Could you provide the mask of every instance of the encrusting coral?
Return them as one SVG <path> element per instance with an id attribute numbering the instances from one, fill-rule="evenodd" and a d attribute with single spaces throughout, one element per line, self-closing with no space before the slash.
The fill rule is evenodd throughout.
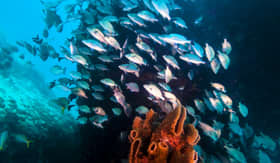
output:
<path id="1" fill-rule="evenodd" d="M 197 144 L 200 139 L 199 134 L 195 127 L 191 124 L 184 125 L 187 116 L 185 108 L 181 104 L 177 99 L 177 106 L 172 112 L 168 113 L 161 123 L 156 123 L 159 118 L 157 114 L 151 108 L 146 114 L 146 119 L 142 119 L 141 117 L 136 117 L 134 120 L 131 132 L 130 131 L 129 139 L 131 143 L 129 158 L 129 163 L 195 163 L 198 159 L 197 153 L 192 147 Z"/>

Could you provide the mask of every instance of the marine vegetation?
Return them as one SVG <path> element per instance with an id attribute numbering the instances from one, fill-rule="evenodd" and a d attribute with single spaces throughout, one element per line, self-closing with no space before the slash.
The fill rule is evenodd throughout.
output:
<path id="1" fill-rule="evenodd" d="M 187 117 L 187 113 L 185 108 L 177 99 L 177 106 L 174 110 L 167 114 L 165 118 L 159 123 L 159 117 L 156 112 L 151 109 L 146 114 L 146 119 L 143 120 L 141 117 L 135 117 L 131 131 L 129 137 L 131 144 L 129 158 L 129 163 L 194 163 L 198 160 L 198 156 L 197 152 L 192 148 L 200 141 L 200 137 L 198 132 L 192 124 L 184 124 Z"/>

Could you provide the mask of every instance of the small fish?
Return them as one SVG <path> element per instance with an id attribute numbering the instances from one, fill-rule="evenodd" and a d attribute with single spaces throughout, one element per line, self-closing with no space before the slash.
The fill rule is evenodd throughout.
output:
<path id="1" fill-rule="evenodd" d="M 102 107 L 94 107 L 93 110 L 95 113 L 96 114 L 101 116 L 105 116 L 106 114 L 106 113 Z"/>
<path id="2" fill-rule="evenodd" d="M 230 63 L 230 59 L 227 54 L 221 53 L 219 50 L 218 52 L 218 58 L 223 68 L 226 70 L 228 69 Z"/>
<path id="3" fill-rule="evenodd" d="M 212 49 L 212 45 L 211 47 L 208 43 L 206 43 L 205 50 L 206 56 L 209 62 L 210 62 L 214 59 L 215 55 L 215 52 L 213 48 Z"/>
<path id="4" fill-rule="evenodd" d="M 171 65 L 172 67 L 176 69 L 180 69 L 178 65 L 178 62 L 177 61 L 173 56 L 169 55 L 163 55 L 163 59 L 167 62 L 167 64 Z"/>
<path id="5" fill-rule="evenodd" d="M 218 83 L 211 83 L 211 86 L 217 90 L 222 92 L 225 93 L 226 93 L 226 89 L 225 88 L 222 84 Z"/>
<path id="6" fill-rule="evenodd" d="M 200 25 L 203 19 L 203 16 L 201 16 L 195 20 L 194 23 L 196 25 Z"/>
<path id="7" fill-rule="evenodd" d="M 165 99 L 162 94 L 161 90 L 155 85 L 153 84 L 146 84 L 142 86 L 144 87 L 144 89 L 156 98 L 159 99 L 164 100 Z"/>
<path id="8" fill-rule="evenodd" d="M 202 100 L 198 99 L 194 99 L 194 101 L 195 105 L 200 112 L 204 114 L 206 110 L 205 105 Z"/>
<path id="9" fill-rule="evenodd" d="M 244 118 L 247 117 L 248 113 L 248 108 L 245 106 L 247 105 L 245 105 L 240 102 L 239 103 L 238 108 L 239 106 L 239 111 Z"/>
<path id="10" fill-rule="evenodd" d="M 135 109 L 137 113 L 142 114 L 146 114 L 149 110 L 147 107 L 143 106 L 139 106 Z"/>
<path id="11" fill-rule="evenodd" d="M 174 19 L 173 17 L 173 23 L 182 28 L 187 29 L 188 29 L 188 27 L 183 19 L 179 17 L 175 17 Z"/>
<path id="12" fill-rule="evenodd" d="M 88 27 L 87 30 L 93 37 L 103 43 L 108 44 L 106 40 L 105 41 L 105 36 L 104 35 L 98 28 L 92 27 Z"/>
<path id="13" fill-rule="evenodd" d="M 200 57 L 201 59 L 204 55 L 204 50 L 203 49 L 198 43 L 194 42 L 193 43 L 192 48 L 196 55 Z"/>
<path id="14" fill-rule="evenodd" d="M 120 108 L 112 108 L 112 113 L 113 111 L 114 115 L 118 116 L 121 115 L 122 111 Z"/>
<path id="15" fill-rule="evenodd" d="M 171 81 L 173 77 L 173 75 L 171 71 L 168 66 L 167 66 L 165 70 L 165 82 L 168 83 L 169 83 L 170 79 Z"/>
<path id="16" fill-rule="evenodd" d="M 100 85 L 93 85 L 90 87 L 94 90 L 92 91 L 100 92 L 104 92 L 105 91 L 103 87 Z"/>
<path id="17" fill-rule="evenodd" d="M 63 97 L 62 97 L 55 99 L 51 100 L 51 101 L 61 108 L 62 114 L 64 114 L 65 109 L 67 109 L 69 105 L 69 101 L 70 102 L 67 98 Z"/>
<path id="18" fill-rule="evenodd" d="M 164 83 L 158 83 L 158 85 L 162 88 L 167 91 L 172 92 L 172 90 L 170 86 L 168 84 Z"/>
<path id="19" fill-rule="evenodd" d="M 226 146 L 225 147 L 225 148 L 228 154 L 235 160 L 237 161 L 235 162 L 243 163 L 247 163 L 247 161 L 243 153 L 241 152 L 237 149 Z"/>
<path id="20" fill-rule="evenodd" d="M 141 50 L 146 52 L 150 54 L 151 53 L 153 53 L 153 51 L 151 47 L 149 45 L 142 41 L 138 41 L 136 44 L 137 47 Z"/>
<path id="21" fill-rule="evenodd" d="M 231 44 L 226 40 L 228 39 L 224 39 L 224 41 L 222 45 L 222 51 L 227 54 L 229 54 L 230 53 L 232 49 Z"/>
<path id="22" fill-rule="evenodd" d="M 186 109 L 188 114 L 192 115 L 194 117 L 195 116 L 195 112 L 194 108 L 188 105 L 186 105 Z"/>
<path id="23" fill-rule="evenodd" d="M 106 65 L 102 64 L 96 64 L 95 67 L 97 70 L 106 71 L 110 70 L 109 69 Z"/>
<path id="24" fill-rule="evenodd" d="M 150 12 L 146 10 L 143 10 L 139 12 L 138 11 L 137 16 L 146 21 L 153 22 L 151 23 L 155 22 L 158 22 L 158 20 L 153 13 Z"/>
<path id="25" fill-rule="evenodd" d="M 129 117 L 131 114 L 131 109 L 130 107 L 126 102 L 125 96 L 123 94 L 120 88 L 116 87 L 113 89 L 114 95 L 114 96 L 117 102 L 122 106 L 127 117 Z"/>
<path id="26" fill-rule="evenodd" d="M 4 149 L 5 144 L 8 138 L 8 131 L 3 131 L 0 136 L 0 151 L 3 151 Z"/>
<path id="27" fill-rule="evenodd" d="M 107 51 L 103 46 L 102 44 L 95 40 L 82 40 L 83 45 L 84 44 L 91 49 L 95 50 L 101 53 L 103 53 Z"/>
<path id="28" fill-rule="evenodd" d="M 138 16 L 138 15 L 134 13 L 131 13 L 127 14 L 128 18 L 133 22 L 141 27 L 145 27 L 146 26 L 143 20 L 139 17 Z"/>
<path id="29" fill-rule="evenodd" d="M 155 10 L 164 18 L 165 18 L 170 21 L 171 19 L 170 15 L 169 14 L 169 9 L 167 5 L 164 0 L 152 0 L 151 2 Z"/>
<path id="30" fill-rule="evenodd" d="M 193 80 L 194 76 L 194 71 L 190 70 L 187 75 L 190 80 Z"/>
<path id="31" fill-rule="evenodd" d="M 76 95 L 84 98 L 88 99 L 88 98 L 85 92 L 80 88 L 71 88 L 71 92 Z"/>
<path id="32" fill-rule="evenodd" d="M 137 65 L 133 63 L 128 63 L 130 64 L 123 64 L 118 66 L 120 70 L 121 70 L 127 73 L 131 73 L 135 75 L 137 77 L 141 76 L 139 74 L 139 72 L 140 70 Z"/>
<path id="33" fill-rule="evenodd" d="M 110 37 L 105 37 L 106 42 L 111 46 L 117 50 L 121 50 L 121 48 L 119 43 L 114 37 L 108 36 Z"/>
<path id="34" fill-rule="evenodd" d="M 200 128 L 202 129 L 205 135 L 209 137 L 215 142 L 220 138 L 221 134 L 221 130 L 216 130 L 209 125 L 205 123 L 199 121 L 198 123 Z"/>
<path id="35" fill-rule="evenodd" d="M 129 82 L 131 83 L 126 83 L 126 85 L 127 89 L 128 89 L 132 92 L 139 92 L 139 88 L 138 84 L 134 82 Z"/>
<path id="36" fill-rule="evenodd" d="M 31 147 L 30 146 L 30 143 L 33 141 L 28 140 L 25 135 L 20 134 L 16 134 L 15 137 L 16 141 L 23 143 L 26 143 L 27 148 Z"/>
<path id="37" fill-rule="evenodd" d="M 209 98 L 209 100 L 211 104 L 219 114 L 223 113 L 224 109 L 224 108 L 221 101 L 219 99 L 213 98 Z"/>
<path id="38" fill-rule="evenodd" d="M 89 90 L 90 89 L 89 86 L 88 82 L 84 81 L 77 81 L 77 86 L 83 89 Z"/>
<path id="39" fill-rule="evenodd" d="M 88 118 L 86 117 L 80 117 L 77 119 L 80 125 L 81 123 L 83 125 L 87 123 L 88 122 Z"/>
<path id="40" fill-rule="evenodd" d="M 113 61 L 110 56 L 106 55 L 101 55 L 97 57 L 97 58 L 103 62 L 108 63 L 114 62 Z"/>
<path id="41" fill-rule="evenodd" d="M 66 68 L 62 68 L 61 66 L 55 65 L 53 66 L 52 66 L 50 70 L 54 75 L 58 75 L 65 74 L 66 70 Z"/>
<path id="42" fill-rule="evenodd" d="M 78 63 L 84 66 L 88 66 L 89 65 L 86 58 L 80 55 L 75 55 L 71 57 L 73 58 L 72 59 L 73 61 Z"/>
<path id="43" fill-rule="evenodd" d="M 259 136 L 255 135 L 254 138 L 253 142 L 252 147 L 257 148 L 262 148 L 271 152 L 275 151 L 275 150 L 277 146 L 276 142 L 270 137 L 266 135 L 261 132 Z"/>
<path id="44" fill-rule="evenodd" d="M 146 63 L 143 58 L 139 55 L 135 53 L 129 53 L 131 54 L 126 54 L 125 57 L 130 61 L 139 65 L 146 65 Z"/>
<path id="45" fill-rule="evenodd" d="M 211 62 L 210 64 L 211 68 L 215 75 L 216 74 L 217 74 L 221 66 L 219 65 L 221 65 L 218 59 L 216 58 L 214 58 Z"/>
<path id="46" fill-rule="evenodd" d="M 186 54 L 184 55 L 183 55 L 179 57 L 180 59 L 189 63 L 192 63 L 197 65 L 204 64 L 206 63 L 202 60 L 201 59 L 201 58 L 196 55 L 192 54 Z"/>
<path id="47" fill-rule="evenodd" d="M 258 157 L 259 163 L 271 163 L 271 160 L 268 154 L 261 150 L 259 150 L 258 155 Z"/>
<path id="48" fill-rule="evenodd" d="M 95 98 L 94 99 L 101 101 L 104 100 L 104 96 L 102 94 L 95 92 L 94 91 L 91 95 Z"/>
<path id="49" fill-rule="evenodd" d="M 111 79 L 109 78 L 105 78 L 99 81 L 101 82 L 101 83 L 108 86 L 112 88 L 118 85 Z"/>
<path id="50" fill-rule="evenodd" d="M 191 42 L 191 41 L 187 39 L 187 38 L 182 35 L 175 33 L 170 33 L 172 34 L 168 34 L 160 35 L 159 38 L 165 42 L 170 44 L 173 45 L 178 44 L 183 45 L 192 43 Z"/>
<path id="51" fill-rule="evenodd" d="M 78 80 L 82 78 L 82 74 L 81 73 L 76 71 L 72 71 L 71 73 L 70 71 L 70 76 L 73 78 Z"/>
<path id="52" fill-rule="evenodd" d="M 116 33 L 113 26 L 110 21 L 106 20 L 107 19 L 103 19 L 98 21 L 99 25 L 103 26 L 101 27 L 103 28 L 108 32 L 113 35 L 116 35 Z"/>
<path id="53" fill-rule="evenodd" d="M 79 110 L 84 113 L 91 113 L 90 108 L 86 105 L 81 105 L 80 107 L 79 105 Z"/>
<path id="54" fill-rule="evenodd" d="M 243 131 L 241 127 L 240 127 L 238 123 L 229 123 L 228 125 L 230 130 L 234 133 L 238 135 L 238 136 L 242 136 L 243 135 Z"/>

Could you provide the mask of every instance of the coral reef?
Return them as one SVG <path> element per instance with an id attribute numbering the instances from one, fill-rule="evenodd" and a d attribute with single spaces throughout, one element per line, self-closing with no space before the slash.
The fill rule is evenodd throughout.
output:
<path id="1" fill-rule="evenodd" d="M 197 144 L 200 139 L 199 133 L 192 124 L 188 124 L 184 125 L 187 116 L 186 110 L 177 99 L 177 107 L 164 118 L 161 123 L 158 122 L 159 116 L 151 109 L 146 114 L 146 119 L 142 119 L 141 117 L 136 117 L 134 120 L 131 132 L 130 131 L 129 139 L 131 143 L 129 158 L 129 163 L 184 163 L 193 163 L 197 161 L 198 157 L 197 153 L 194 149 L 193 146 Z"/>

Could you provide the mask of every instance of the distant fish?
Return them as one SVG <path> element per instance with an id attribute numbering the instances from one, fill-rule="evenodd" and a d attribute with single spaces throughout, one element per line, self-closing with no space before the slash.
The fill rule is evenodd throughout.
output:
<path id="1" fill-rule="evenodd" d="M 204 64 L 206 63 L 201 59 L 201 58 L 194 54 L 186 54 L 184 55 L 179 57 L 180 59 L 189 63 L 192 63 L 197 65 Z"/>
<path id="2" fill-rule="evenodd" d="M 0 151 L 3 151 L 5 146 L 7 146 L 5 144 L 8 138 L 8 131 L 3 131 L 0 136 Z"/>
<path id="3" fill-rule="evenodd" d="M 237 162 L 242 163 L 247 163 L 247 161 L 243 153 L 241 152 L 237 149 L 226 146 L 225 147 L 225 148 L 230 156 Z"/>
<path id="4" fill-rule="evenodd" d="M 179 17 L 177 17 L 173 18 L 174 25 L 175 24 L 180 27 L 186 29 L 188 29 L 188 27 L 183 19 Z"/>
<path id="5" fill-rule="evenodd" d="M 226 40 L 228 39 L 224 39 L 224 41 L 222 45 L 222 51 L 226 53 L 227 54 L 229 54 L 230 53 L 232 49 L 231 44 Z"/>
<path id="6" fill-rule="evenodd" d="M 210 62 L 214 59 L 215 55 L 215 51 L 214 50 L 210 45 L 206 43 L 205 50 L 206 56 L 209 62 Z"/>
<path id="7" fill-rule="evenodd" d="M 122 111 L 120 108 L 112 108 L 112 110 L 113 114 L 117 116 L 121 115 Z"/>
<path id="8" fill-rule="evenodd" d="M 84 113 L 89 113 L 87 114 L 91 113 L 90 108 L 86 105 L 83 105 L 79 106 L 79 111 L 80 111 Z"/>
<path id="9" fill-rule="evenodd" d="M 222 92 L 226 93 L 226 89 L 225 88 L 222 84 L 218 83 L 211 83 L 211 86 L 217 90 Z"/>
<path id="10" fill-rule="evenodd" d="M 240 102 L 239 103 L 238 108 L 239 106 L 239 111 L 244 118 L 247 117 L 248 113 L 248 109 L 245 105 Z"/>
<path id="11" fill-rule="evenodd" d="M 162 94 L 162 93 L 158 87 L 156 85 L 152 84 L 147 84 L 143 85 L 143 86 L 147 92 L 148 92 L 156 98 L 159 99 L 164 100 L 165 99 Z"/>
<path id="12" fill-rule="evenodd" d="M 221 130 L 216 130 L 209 125 L 205 123 L 199 121 L 198 123 L 200 128 L 203 130 L 204 134 L 211 138 L 215 143 L 220 137 L 221 135 Z"/>
<path id="13" fill-rule="evenodd" d="M 139 12 L 138 11 L 137 16 L 146 21 L 155 22 L 159 21 L 158 20 L 153 13 L 150 12 L 146 10 L 143 10 Z"/>
<path id="14" fill-rule="evenodd" d="M 137 83 L 131 82 L 130 83 L 126 83 L 126 85 L 127 89 L 128 89 L 132 92 L 139 92 L 139 87 Z"/>
<path id="15" fill-rule="evenodd" d="M 60 75 L 65 74 L 66 70 L 66 68 L 62 68 L 61 66 L 55 65 L 51 67 L 50 71 L 55 75 Z"/>
<path id="16" fill-rule="evenodd" d="M 108 78 L 103 78 L 105 79 L 100 80 L 101 83 L 110 87 L 115 87 L 116 85 L 116 84 L 113 80 Z"/>
<path id="17" fill-rule="evenodd" d="M 217 58 L 213 58 L 215 59 L 212 59 L 211 64 L 210 62 L 211 70 L 215 73 L 213 74 L 217 74 L 221 66 L 221 65 L 218 59 Z"/>
<path id="18" fill-rule="evenodd" d="M 139 106 L 135 109 L 137 113 L 141 114 L 145 114 L 149 111 L 147 107 L 143 106 Z"/>
<path id="19" fill-rule="evenodd" d="M 95 113 L 96 114 L 101 116 L 105 116 L 106 114 L 106 113 L 102 107 L 94 107 L 93 110 Z"/>
<path id="20" fill-rule="evenodd" d="M 101 94 L 97 92 L 94 92 L 90 95 L 92 95 L 94 99 L 101 101 L 104 100 L 104 96 Z"/>
<path id="21" fill-rule="evenodd" d="M 23 143 L 25 143 L 28 149 L 30 147 L 30 143 L 33 141 L 28 140 L 26 136 L 21 134 L 16 134 L 15 137 L 16 141 Z"/>
<path id="22" fill-rule="evenodd" d="M 201 16 L 195 20 L 194 23 L 196 25 L 200 25 L 203 20 L 203 16 Z"/>
<path id="23" fill-rule="evenodd" d="M 222 66 L 225 70 L 227 70 L 230 64 L 230 59 L 227 54 L 221 53 L 219 50 L 218 52 L 218 58 Z"/>
<path id="24" fill-rule="evenodd" d="M 173 75 L 171 71 L 168 66 L 167 66 L 165 70 L 165 82 L 168 83 L 169 83 L 170 79 L 171 81 L 173 77 Z"/>
<path id="25" fill-rule="evenodd" d="M 171 20 L 171 18 L 169 14 L 169 9 L 167 5 L 164 0 L 151 0 L 151 2 L 154 8 L 162 17 L 168 19 L 166 20 Z"/>
<path id="26" fill-rule="evenodd" d="M 102 44 L 95 40 L 82 40 L 82 43 L 89 47 L 90 48 L 99 52 L 102 53 L 107 51 L 103 46 Z"/>

